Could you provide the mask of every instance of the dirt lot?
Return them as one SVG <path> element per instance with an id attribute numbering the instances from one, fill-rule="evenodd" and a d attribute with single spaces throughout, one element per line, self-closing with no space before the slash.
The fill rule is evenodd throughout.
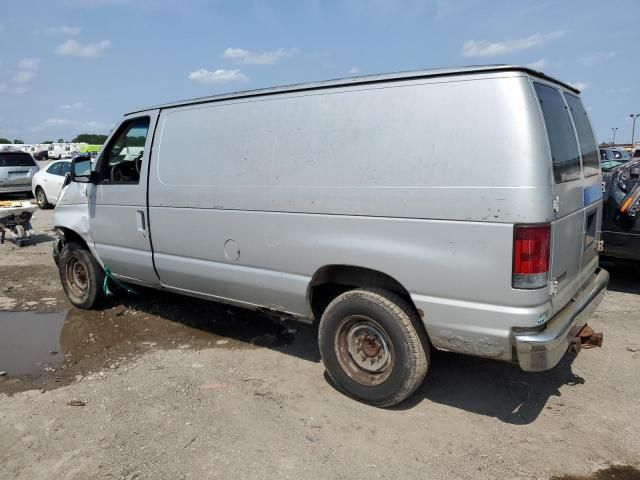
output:
<path id="1" fill-rule="evenodd" d="M 605 347 L 567 356 L 555 370 L 537 374 L 522 373 L 515 366 L 446 353 L 435 353 L 425 383 L 411 400 L 389 411 L 363 405 L 339 394 L 323 376 L 313 327 L 290 323 L 234 308 L 147 290 L 115 299 L 106 310 L 88 313 L 71 308 L 63 296 L 51 255 L 51 210 L 35 213 L 36 244 L 19 249 L 11 244 L 0 245 L 0 370 L 7 371 L 0 379 L 0 478 L 103 479 L 272 478 L 485 478 L 489 479 L 544 478 L 566 474 L 586 475 L 613 465 L 627 465 L 620 476 L 602 474 L 599 478 L 637 478 L 640 464 L 640 289 L 635 270 L 611 264 L 612 284 L 606 298 L 590 324 L 605 333 Z"/>

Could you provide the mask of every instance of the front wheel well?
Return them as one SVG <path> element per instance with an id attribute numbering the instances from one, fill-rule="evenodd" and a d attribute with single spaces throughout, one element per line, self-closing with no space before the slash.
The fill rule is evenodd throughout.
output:
<path id="1" fill-rule="evenodd" d="M 66 244 L 70 242 L 75 242 L 83 246 L 86 250 L 90 251 L 90 250 L 85 240 L 76 232 L 68 228 L 64 227 L 56 227 L 55 230 L 58 235 L 59 239 L 60 249 Z"/>
<path id="2" fill-rule="evenodd" d="M 347 291 L 359 288 L 374 288 L 388 290 L 400 296 L 423 318 L 415 306 L 408 291 L 395 279 L 389 275 L 382 272 L 364 267 L 345 265 L 329 265 L 321 268 L 314 274 L 308 288 L 308 300 L 314 319 L 319 319 L 326 308 L 337 296 Z"/>

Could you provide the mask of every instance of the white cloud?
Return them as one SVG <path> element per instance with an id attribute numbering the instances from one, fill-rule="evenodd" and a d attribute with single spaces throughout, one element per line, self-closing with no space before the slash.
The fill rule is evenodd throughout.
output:
<path id="1" fill-rule="evenodd" d="M 585 66 L 594 66 L 603 62 L 617 55 L 617 51 L 610 51 L 608 52 L 595 52 L 591 54 L 581 56 L 578 60 L 578 64 L 579 63 Z"/>
<path id="2" fill-rule="evenodd" d="M 85 121 L 85 120 L 68 119 L 64 118 L 52 117 L 47 119 L 39 125 L 32 126 L 29 130 L 31 132 L 37 132 L 55 129 L 59 131 L 61 129 L 73 129 L 79 132 L 81 131 L 85 132 L 90 131 L 108 131 L 112 126 L 103 122 L 94 120 Z"/>
<path id="3" fill-rule="evenodd" d="M 24 58 L 18 61 L 18 68 L 24 70 L 37 70 L 39 67 L 41 60 L 40 58 L 31 57 L 29 58 Z"/>
<path id="4" fill-rule="evenodd" d="M 64 4 L 71 7 L 93 8 L 115 6 L 130 3 L 130 0 L 64 0 Z"/>
<path id="5" fill-rule="evenodd" d="M 275 63 L 281 59 L 292 56 L 299 52 L 299 49 L 279 49 L 274 51 L 262 52 L 254 52 L 240 48 L 227 48 L 223 53 L 222 58 L 229 59 L 241 64 L 270 65 Z"/>
<path id="6" fill-rule="evenodd" d="M 110 43 L 107 39 L 97 43 L 87 43 L 83 44 L 78 42 L 74 39 L 70 39 L 55 48 L 55 53 L 59 55 L 63 55 L 85 57 L 96 57 L 102 54 L 102 52 L 110 46 Z"/>
<path id="7" fill-rule="evenodd" d="M 88 110 L 87 106 L 82 102 L 75 102 L 73 103 L 67 104 L 63 104 L 59 106 L 59 110 L 66 112 L 75 112 L 84 111 Z"/>
<path id="8" fill-rule="evenodd" d="M 10 89 L 11 93 L 20 95 L 21 94 L 27 93 L 32 90 L 30 85 L 20 85 Z"/>
<path id="9" fill-rule="evenodd" d="M 30 82 L 34 79 L 40 64 L 41 60 L 40 58 L 31 57 L 18 60 L 18 72 L 11 78 L 12 82 L 18 85 L 10 89 L 11 93 L 18 94 L 22 94 L 31 90 Z M 4 90 L 7 90 L 6 85 Z"/>
<path id="10" fill-rule="evenodd" d="M 0 93 L 2 93 L 6 91 L 7 89 L 7 84 L 5 83 L 0 83 Z"/>
<path id="11" fill-rule="evenodd" d="M 12 79 L 14 83 L 22 84 L 26 84 L 32 81 L 35 76 L 34 72 L 30 70 L 26 70 L 24 71 L 20 71 L 16 73 Z"/>
<path id="12" fill-rule="evenodd" d="M 605 90 L 605 94 L 610 95 L 614 95 L 628 93 L 632 90 L 628 87 L 622 87 L 620 88 L 613 88 Z"/>
<path id="13" fill-rule="evenodd" d="M 528 37 L 516 39 L 510 39 L 499 42 L 492 42 L 485 40 L 478 41 L 472 40 L 465 42 L 462 49 L 462 55 L 466 57 L 492 57 L 509 54 L 517 51 L 529 49 L 543 44 L 553 39 L 560 37 L 565 34 L 563 31 L 557 31 L 544 34 L 536 33 Z"/>
<path id="14" fill-rule="evenodd" d="M 77 35 L 81 32 L 82 28 L 80 27 L 75 27 L 63 25 L 62 26 L 50 27 L 45 30 L 47 34 L 59 34 L 73 36 Z"/>
<path id="15" fill-rule="evenodd" d="M 49 118 L 44 121 L 43 125 L 47 127 L 58 126 L 64 126 L 71 125 L 75 122 L 74 120 L 58 118 Z"/>
<path id="16" fill-rule="evenodd" d="M 545 58 L 542 58 L 538 60 L 530 63 L 526 65 L 526 66 L 535 70 L 541 70 L 546 67 L 548 62 Z"/>
<path id="17" fill-rule="evenodd" d="M 351 75 L 354 75 L 360 72 L 360 68 L 356 66 L 350 68 L 347 73 Z"/>
<path id="18" fill-rule="evenodd" d="M 197 82 L 210 84 L 221 83 L 241 82 L 250 80 L 249 78 L 238 70 L 234 70 L 218 69 L 214 71 L 210 71 L 203 68 L 197 70 L 192 72 L 188 75 L 189 79 Z"/>
<path id="19" fill-rule="evenodd" d="M 578 82 L 570 82 L 569 85 L 570 85 L 576 89 L 582 91 L 586 90 L 588 88 L 589 84 L 584 82 L 576 81 Z"/>

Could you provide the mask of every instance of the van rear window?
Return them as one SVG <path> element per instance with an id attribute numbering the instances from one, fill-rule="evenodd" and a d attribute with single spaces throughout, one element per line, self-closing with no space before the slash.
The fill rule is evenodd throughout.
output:
<path id="1" fill-rule="evenodd" d="M 0 155 L 0 167 L 30 167 L 37 166 L 35 162 L 29 154 L 21 152 L 2 152 Z"/>
<path id="2" fill-rule="evenodd" d="M 573 95 L 565 93 L 565 97 L 569 106 L 570 110 L 578 136 L 582 158 L 583 167 L 585 176 L 597 175 L 600 170 L 597 145 L 589 119 L 580 99 Z"/>
<path id="3" fill-rule="evenodd" d="M 570 117 L 561 94 L 557 89 L 534 82 L 534 86 L 541 106 L 551 150 L 554 177 L 557 184 L 579 179 L 581 175 L 579 150 Z"/>

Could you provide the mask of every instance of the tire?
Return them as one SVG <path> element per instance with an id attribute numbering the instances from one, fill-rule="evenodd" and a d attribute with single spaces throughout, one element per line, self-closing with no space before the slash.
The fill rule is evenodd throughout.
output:
<path id="1" fill-rule="evenodd" d="M 103 289 L 103 284 L 105 276 L 104 272 L 91 253 L 80 244 L 73 242 L 66 243 L 61 252 L 58 266 L 60 279 L 65 293 L 72 304 L 80 309 L 95 309 L 106 299 Z"/>
<path id="2" fill-rule="evenodd" d="M 16 225 L 15 227 L 16 241 L 16 245 L 20 247 L 24 246 L 23 245 L 26 240 L 26 231 L 24 226 L 22 225 Z"/>
<path id="3" fill-rule="evenodd" d="M 388 291 L 380 290 L 357 289 L 343 293 L 332 301 L 322 315 L 319 327 L 319 348 L 323 363 L 330 378 L 339 389 L 351 397 L 378 407 L 388 407 L 399 403 L 407 398 L 420 386 L 426 374 L 430 359 L 430 347 L 428 339 L 414 309 L 402 298 Z"/>
<path id="4" fill-rule="evenodd" d="M 49 209 L 52 205 L 49 203 L 45 193 L 42 187 L 37 187 L 35 192 L 36 196 L 36 201 L 40 209 Z"/>

